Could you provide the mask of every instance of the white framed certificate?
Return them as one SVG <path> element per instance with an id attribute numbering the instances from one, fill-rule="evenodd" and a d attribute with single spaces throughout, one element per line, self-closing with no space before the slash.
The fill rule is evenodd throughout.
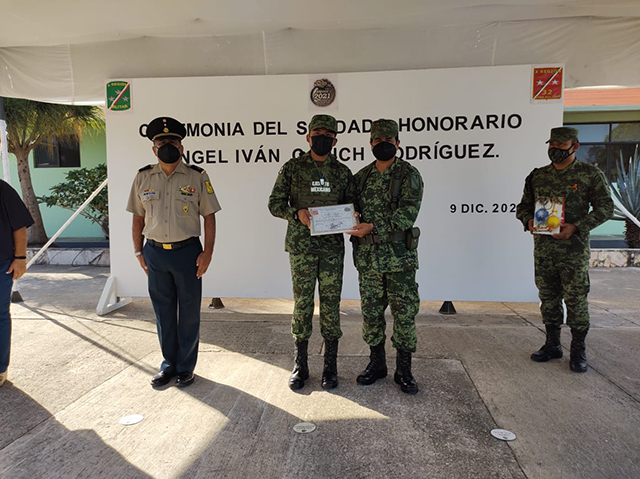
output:
<path id="1" fill-rule="evenodd" d="M 351 230 L 357 225 L 357 221 L 353 204 L 336 205 L 319 207 L 312 207 L 308 208 L 311 215 L 311 236 L 343 233 Z"/>

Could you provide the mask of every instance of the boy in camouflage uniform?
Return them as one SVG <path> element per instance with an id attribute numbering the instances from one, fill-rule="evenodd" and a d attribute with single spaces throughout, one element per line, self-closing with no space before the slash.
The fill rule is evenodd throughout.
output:
<path id="1" fill-rule="evenodd" d="M 292 329 L 296 348 L 294 369 L 289 379 L 289 387 L 294 390 L 302 388 L 309 375 L 307 360 L 308 341 L 311 336 L 315 286 L 317 280 L 320 299 L 320 328 L 325 344 L 325 358 L 322 385 L 323 389 L 332 389 L 338 385 L 337 366 L 338 341 L 342 335 L 340 327 L 340 303 L 343 275 L 344 253 L 344 238 L 342 234 L 332 234 L 317 236 L 310 236 L 310 215 L 308 208 L 313 207 L 353 203 L 354 197 L 353 175 L 348 167 L 338 161 L 330 151 L 337 142 L 336 135 L 337 127 L 335 118 L 328 115 L 315 115 L 309 124 L 309 134 L 305 137 L 311 147 L 310 151 L 285 163 L 279 172 L 268 203 L 271 214 L 289 221 L 285 242 L 285 251 L 289 253 L 293 286 L 294 306 Z"/>
<path id="2" fill-rule="evenodd" d="M 552 163 L 546 166 L 534 169 L 526 179 L 522 199 L 517 208 L 516 216 L 522 223 L 525 229 L 533 234 L 534 214 L 536 199 L 543 197 L 564 199 L 564 222 L 560 227 L 560 232 L 552 235 L 534 235 L 534 250 L 535 280 L 541 303 L 541 312 L 546 331 L 546 341 L 542 348 L 531 355 L 532 361 L 545 362 L 554 358 L 561 358 L 563 354 L 560 341 L 560 329 L 563 322 L 563 298 L 567 308 L 567 324 L 571 328 L 570 369 L 575 372 L 585 372 L 587 368 L 585 340 L 590 325 L 587 297 L 590 285 L 588 272 L 590 253 L 590 231 L 613 216 L 613 203 L 605 177 L 597 167 L 577 161 L 575 154 L 579 147 L 578 132 L 575 128 L 561 127 L 552 129 L 548 143 L 548 155 Z"/>
<path id="3" fill-rule="evenodd" d="M 370 361 L 366 368 L 357 378 L 358 384 L 367 385 L 387 376 L 385 352 L 386 328 L 384 313 L 389 304 L 394 318 L 392 345 L 397 349 L 397 366 L 394 379 L 405 393 L 414 394 L 418 392 L 418 387 L 411 371 L 411 354 L 416 351 L 417 339 L 415 325 L 415 317 L 419 310 L 420 300 L 415 276 L 418 266 L 417 241 L 419 230 L 413 227 L 420 209 L 424 187 L 420 173 L 416 168 L 395 156 L 400 143 L 398 137 L 398 124 L 392 120 L 380 119 L 372 123 L 370 142 L 376 161 L 359 171 L 355 176 L 358 198 L 357 207 L 362 221 L 355 229 L 352 240 L 355 250 L 355 261 L 359 274 L 359 281 L 363 318 L 363 338 L 370 347 Z"/>

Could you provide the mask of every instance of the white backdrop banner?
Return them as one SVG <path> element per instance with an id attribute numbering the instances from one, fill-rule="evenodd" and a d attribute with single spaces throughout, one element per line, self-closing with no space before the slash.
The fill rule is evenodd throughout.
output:
<path id="1" fill-rule="evenodd" d="M 562 102 L 531 102 L 532 65 L 519 66 L 340 74 L 150 79 L 135 79 L 131 82 L 129 110 L 107 112 L 107 142 L 109 181 L 111 272 L 117 279 L 118 296 L 147 296 L 146 278 L 134 256 L 131 235 L 131 214 L 125 210 L 130 187 L 138 168 L 156 161 L 149 140 L 143 136 L 147 123 L 159 116 L 171 116 L 185 123 L 188 135 L 184 142 L 186 162 L 206 168 L 223 209 L 217 215 L 217 237 L 213 259 L 203 284 L 204 297 L 292 297 L 288 257 L 284 250 L 286 222 L 268 214 L 267 200 L 279 169 L 289 158 L 309 149 L 305 137 L 310 116 L 327 110 L 339 120 L 338 143 L 334 153 L 355 172 L 373 161 L 368 134 L 373 119 L 392 118 L 400 123 L 401 156 L 420 170 L 426 187 L 418 223 L 422 231 L 419 248 L 420 268 L 417 275 L 422 300 L 535 301 L 537 296 L 533 281 L 532 240 L 515 218 L 515 207 L 520 199 L 526 174 L 534 167 L 546 164 L 546 144 L 550 128 L 562 125 Z M 351 260 L 351 245 L 347 242 L 343 299 L 358 298 L 357 274 Z M 335 103 L 321 108 L 310 102 L 311 90 L 325 104 L 329 95 L 313 86 L 327 78 L 335 89 Z"/>

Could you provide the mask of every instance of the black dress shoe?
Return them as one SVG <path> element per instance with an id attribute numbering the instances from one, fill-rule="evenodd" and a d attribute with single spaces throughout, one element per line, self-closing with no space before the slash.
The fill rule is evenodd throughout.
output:
<path id="1" fill-rule="evenodd" d="M 181 372 L 183 373 L 178 373 L 177 376 L 176 385 L 179 387 L 185 387 L 191 385 L 194 381 L 195 376 L 194 376 L 193 372 Z"/>
<path id="2" fill-rule="evenodd" d="M 152 387 L 160 387 L 165 385 L 169 383 L 171 379 L 175 375 L 162 370 L 152 377 L 151 382 Z"/>

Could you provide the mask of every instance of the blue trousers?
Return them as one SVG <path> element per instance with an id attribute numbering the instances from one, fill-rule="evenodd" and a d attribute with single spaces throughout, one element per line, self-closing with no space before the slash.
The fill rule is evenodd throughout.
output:
<path id="1" fill-rule="evenodd" d="M 13 260 L 0 261 L 0 373 L 6 371 L 9 364 L 10 354 L 11 332 L 11 326 L 10 305 L 13 280 L 13 274 L 6 274 Z"/>
<path id="2" fill-rule="evenodd" d="M 203 251 L 199 241 L 174 250 L 165 250 L 146 242 L 143 251 L 148 270 L 148 286 L 150 296 L 156 316 L 157 330 L 163 358 L 161 369 L 170 374 L 194 371 L 197 359 L 199 339 L 200 313 L 202 294 L 202 280 L 196 277 L 197 268 L 196 263 L 197 257 Z"/>

